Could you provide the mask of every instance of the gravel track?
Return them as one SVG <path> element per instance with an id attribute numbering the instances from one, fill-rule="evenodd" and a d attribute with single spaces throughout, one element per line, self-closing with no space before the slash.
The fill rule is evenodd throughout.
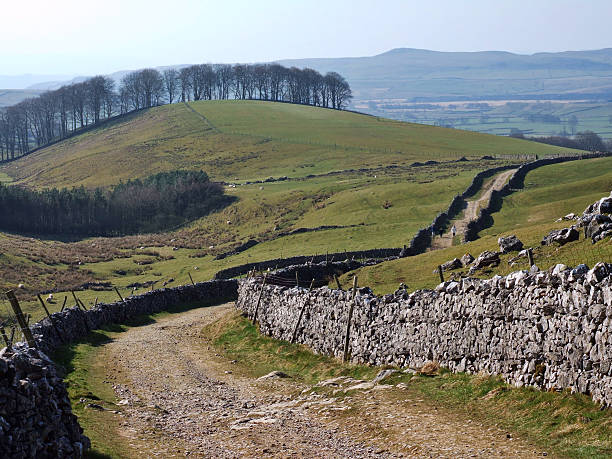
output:
<path id="1" fill-rule="evenodd" d="M 453 224 L 456 226 L 457 234 L 462 235 L 465 233 L 468 223 L 477 219 L 480 208 L 488 206 L 493 190 L 500 191 L 517 169 L 511 169 L 503 172 L 497 175 L 488 185 L 486 189 L 478 199 L 467 201 L 467 206 L 461 219 L 452 221 L 449 225 L 449 230 L 441 236 L 436 236 L 432 242 L 431 250 L 436 250 L 451 247 L 453 244 L 453 237 L 451 231 Z"/>
<path id="2" fill-rule="evenodd" d="M 337 458 L 392 457 L 533 457 L 538 455 L 533 446 L 514 439 L 496 427 L 483 426 L 461 415 L 444 412 L 420 399 L 411 391 L 388 385 L 368 385 L 350 396 L 338 397 L 313 393 L 310 388 L 287 379 L 257 380 L 239 375 L 235 365 L 220 356 L 207 346 L 201 335 L 202 327 L 232 311 L 234 305 L 225 305 L 196 309 L 162 318 L 152 324 L 131 328 L 106 345 L 99 355 L 107 361 L 107 383 L 112 384 L 119 401 L 120 432 L 132 449 L 129 457 L 292 457 Z"/>

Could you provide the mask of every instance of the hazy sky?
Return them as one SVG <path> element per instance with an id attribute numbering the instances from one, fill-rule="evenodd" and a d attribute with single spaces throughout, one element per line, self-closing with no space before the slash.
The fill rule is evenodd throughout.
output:
<path id="1" fill-rule="evenodd" d="M 449 51 L 502 50 L 523 53 L 612 47 L 612 0 L 606 0 L 336 0 L 2 0 L 0 8 L 0 74 L 92 74 L 162 65 L 210 62 L 256 62 L 286 58 L 364 56 L 377 54 L 398 47 L 420 48 Z"/>

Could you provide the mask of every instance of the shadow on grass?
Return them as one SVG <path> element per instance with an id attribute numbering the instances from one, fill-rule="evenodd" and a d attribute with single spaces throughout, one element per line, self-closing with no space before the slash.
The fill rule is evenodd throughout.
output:
<path id="1" fill-rule="evenodd" d="M 89 459 L 112 459 L 112 456 L 100 452 L 93 449 L 89 450 L 87 450 L 84 454 L 84 458 Z"/>

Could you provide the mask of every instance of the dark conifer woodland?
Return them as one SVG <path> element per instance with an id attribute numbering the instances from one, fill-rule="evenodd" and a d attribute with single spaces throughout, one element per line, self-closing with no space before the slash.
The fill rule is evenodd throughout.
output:
<path id="1" fill-rule="evenodd" d="M 286 68 L 277 64 L 236 65 L 220 64 L 203 64 L 184 67 L 179 70 L 171 68 L 160 72 L 154 69 L 144 69 L 130 73 L 123 77 L 117 90 L 113 79 L 103 76 L 97 76 L 82 82 L 68 85 L 26 100 L 0 111 L 0 162 L 14 159 L 24 155 L 34 149 L 65 138 L 99 122 L 116 116 L 162 104 L 198 100 L 227 99 L 251 99 L 288 102 L 344 110 L 352 97 L 350 86 L 342 76 L 334 72 L 323 75 L 311 69 Z"/>
<path id="2" fill-rule="evenodd" d="M 0 230 L 40 234 L 58 234 L 82 236 L 110 236 L 159 231 L 174 228 L 184 223 L 201 217 L 230 203 L 232 198 L 225 196 L 221 185 L 210 182 L 207 173 L 191 171 L 176 171 L 156 174 L 142 180 L 138 179 L 119 184 L 109 189 L 97 189 L 89 191 L 82 187 L 70 189 L 34 191 L 17 186 L 0 186 Z"/>

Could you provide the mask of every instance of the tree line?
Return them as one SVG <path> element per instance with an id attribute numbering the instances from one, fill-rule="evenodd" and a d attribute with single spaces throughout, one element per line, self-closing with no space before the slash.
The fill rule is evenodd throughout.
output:
<path id="1" fill-rule="evenodd" d="M 90 192 L 83 187 L 68 189 L 46 189 L 42 191 L 34 191 L 18 186 L 5 186 L 0 183 L 0 230 L 40 234 L 56 234 L 84 236 L 114 236 L 168 230 L 201 217 L 230 203 L 232 198 L 225 195 L 221 185 L 210 182 L 206 173 L 202 171 L 172 171 L 150 176 L 142 180 L 138 179 L 120 183 L 109 189 L 98 188 Z"/>
<path id="2" fill-rule="evenodd" d="M 612 140 L 604 140 L 599 135 L 592 131 L 585 131 L 576 133 L 573 138 L 562 136 L 546 136 L 540 137 L 532 136 L 526 137 L 520 130 L 514 129 L 513 130 L 510 135 L 511 137 L 529 140 L 565 148 L 583 150 L 595 152 L 612 152 Z"/>
<path id="3" fill-rule="evenodd" d="M 169 68 L 161 72 L 155 69 L 145 69 L 129 73 L 122 78 L 117 88 L 113 79 L 103 76 L 96 76 L 82 82 L 66 85 L 56 90 L 48 91 L 36 97 L 26 99 L 15 105 L 0 110 L 0 162 L 24 155 L 33 149 L 67 137 L 79 130 L 116 116 L 161 104 L 202 100 L 251 99 L 288 102 L 337 109 L 345 109 L 352 98 L 351 89 L 345 78 L 333 71 L 323 75 L 312 69 L 287 68 L 277 64 L 202 64 L 184 67 L 180 69 Z"/>

